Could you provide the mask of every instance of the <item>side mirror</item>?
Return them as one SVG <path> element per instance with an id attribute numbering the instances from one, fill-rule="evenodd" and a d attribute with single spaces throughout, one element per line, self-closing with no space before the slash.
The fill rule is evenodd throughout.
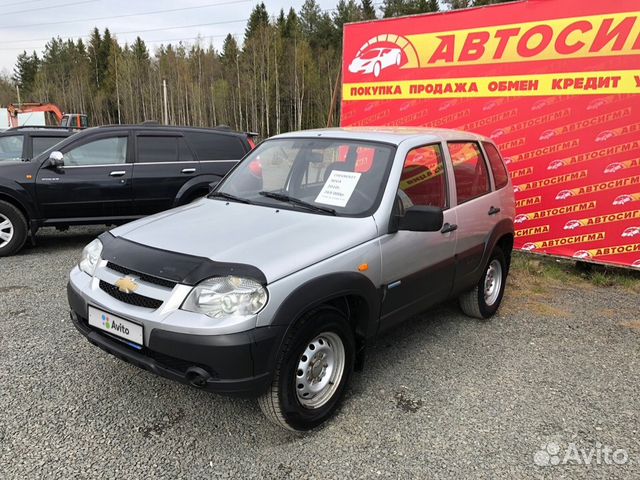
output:
<path id="1" fill-rule="evenodd" d="M 426 206 L 412 206 L 406 210 L 405 214 L 399 220 L 398 229 L 400 230 L 420 232 L 431 232 L 440 231 L 443 226 L 443 211 L 440 207 Z"/>
<path id="2" fill-rule="evenodd" d="M 54 169 L 58 169 L 64 167 L 64 158 L 63 154 L 59 151 L 54 151 L 50 153 L 48 160 L 47 166 L 50 168 Z"/>
<path id="3" fill-rule="evenodd" d="M 219 180 L 217 181 L 216 181 L 209 183 L 209 194 L 210 194 L 216 189 L 220 182 Z"/>

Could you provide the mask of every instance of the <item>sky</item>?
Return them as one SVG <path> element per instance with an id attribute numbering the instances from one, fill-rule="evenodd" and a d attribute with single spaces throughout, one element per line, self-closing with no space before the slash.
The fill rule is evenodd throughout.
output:
<path id="1" fill-rule="evenodd" d="M 0 72 L 11 75 L 17 55 L 23 51 L 40 53 L 48 40 L 55 36 L 86 39 L 94 26 L 102 30 L 107 26 L 121 43 L 130 42 L 139 34 L 152 51 L 162 43 L 194 42 L 199 35 L 205 44 L 212 42 L 218 49 L 228 33 L 237 34 L 242 39 L 246 21 L 257 0 L 161 0 L 0 0 Z M 298 12 L 304 0 L 263 0 L 270 14 L 275 17 L 282 7 L 286 11 L 293 6 Z M 334 8 L 338 0 L 316 0 L 321 8 L 328 10 Z"/>

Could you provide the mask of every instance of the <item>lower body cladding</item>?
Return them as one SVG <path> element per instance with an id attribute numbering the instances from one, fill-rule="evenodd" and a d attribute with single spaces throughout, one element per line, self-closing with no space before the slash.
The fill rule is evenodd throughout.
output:
<path id="1" fill-rule="evenodd" d="M 258 396 L 265 392 L 271 383 L 273 375 L 273 357 L 280 343 L 286 327 L 263 327 L 237 333 L 214 335 L 198 335 L 168 331 L 158 328 L 152 328 L 145 346 L 137 346 L 113 336 L 89 324 L 89 303 L 70 282 L 67 289 L 72 321 L 79 332 L 93 344 L 113 355 L 127 362 L 169 379 L 213 392 L 251 396 Z"/>

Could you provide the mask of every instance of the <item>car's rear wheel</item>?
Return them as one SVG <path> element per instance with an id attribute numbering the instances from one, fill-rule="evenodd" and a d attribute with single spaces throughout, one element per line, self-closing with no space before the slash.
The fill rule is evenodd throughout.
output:
<path id="1" fill-rule="evenodd" d="M 18 252 L 23 246 L 27 238 L 28 231 L 28 227 L 26 219 L 22 213 L 14 205 L 0 200 L 0 257 L 9 256 Z"/>
<path id="2" fill-rule="evenodd" d="M 271 387 L 259 400 L 259 404 L 266 417 L 275 424 L 294 431 L 307 431 L 321 424 L 333 414 L 342 398 L 353 369 L 355 356 L 355 346 L 353 332 L 341 313 L 332 309 L 323 309 L 307 315 L 295 326 L 285 342 L 281 351 Z"/>
<path id="3" fill-rule="evenodd" d="M 487 264 L 481 278 L 474 288 L 460 296 L 459 300 L 461 308 L 465 314 L 476 318 L 485 319 L 494 315 L 500 306 L 503 297 L 508 271 L 508 267 L 504 253 L 500 247 L 495 248 Z"/>

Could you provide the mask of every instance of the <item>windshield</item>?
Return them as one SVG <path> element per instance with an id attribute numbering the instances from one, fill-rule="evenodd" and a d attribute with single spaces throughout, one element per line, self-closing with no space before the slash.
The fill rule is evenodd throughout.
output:
<path id="1" fill-rule="evenodd" d="M 381 50 L 379 49 L 374 49 L 366 52 L 361 55 L 360 56 L 361 59 L 372 59 L 377 58 L 380 54 Z"/>
<path id="2" fill-rule="evenodd" d="M 383 144 L 347 140 L 329 139 L 277 139 L 264 142 L 247 156 L 219 186 L 213 196 L 225 197 L 233 196 L 238 200 L 281 208 L 299 209 L 321 214 L 329 213 L 347 216 L 363 216 L 372 214 L 380 201 L 396 148 Z"/>
<path id="3" fill-rule="evenodd" d="M 7 160 L 22 160 L 23 147 L 24 135 L 13 135 L 9 136 L 0 137 L 0 161 Z"/>

